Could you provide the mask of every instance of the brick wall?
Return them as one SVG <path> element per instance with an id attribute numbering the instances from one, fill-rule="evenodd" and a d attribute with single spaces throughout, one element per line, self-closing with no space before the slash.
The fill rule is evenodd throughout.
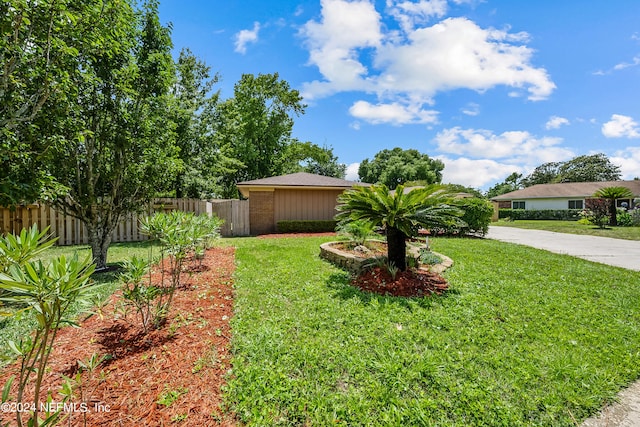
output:
<path id="1" fill-rule="evenodd" d="M 250 198 L 250 231 L 251 235 L 255 235 L 272 233 L 276 231 L 274 216 L 274 191 L 250 191 L 249 200 Z"/>

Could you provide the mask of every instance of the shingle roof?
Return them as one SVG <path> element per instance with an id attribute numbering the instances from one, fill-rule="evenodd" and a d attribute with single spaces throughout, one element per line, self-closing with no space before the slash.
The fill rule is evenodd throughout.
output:
<path id="1" fill-rule="evenodd" d="M 492 198 L 491 200 L 499 201 L 503 200 L 505 201 L 519 199 L 544 198 L 569 198 L 574 197 L 578 198 L 589 197 L 601 188 L 617 186 L 621 186 L 629 188 L 636 197 L 640 197 L 640 180 L 635 180 L 631 181 L 616 181 L 594 182 L 559 183 L 553 184 L 539 184 L 519 190 L 511 192 Z"/>
<path id="2" fill-rule="evenodd" d="M 367 186 L 370 184 L 346 180 L 303 172 L 290 174 L 241 182 L 236 185 L 241 186 L 284 186 L 288 187 L 292 186 L 311 187 L 325 187 L 348 188 L 359 185 Z"/>

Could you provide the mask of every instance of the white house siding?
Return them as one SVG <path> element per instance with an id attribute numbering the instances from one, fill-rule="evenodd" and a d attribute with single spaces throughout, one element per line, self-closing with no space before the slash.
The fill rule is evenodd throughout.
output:
<path id="1" fill-rule="evenodd" d="M 583 200 L 579 198 L 566 199 L 550 198 L 547 199 L 543 198 L 537 199 L 523 199 L 521 200 L 515 199 L 512 201 L 525 201 L 525 210 L 561 210 L 568 209 L 568 200 Z"/>

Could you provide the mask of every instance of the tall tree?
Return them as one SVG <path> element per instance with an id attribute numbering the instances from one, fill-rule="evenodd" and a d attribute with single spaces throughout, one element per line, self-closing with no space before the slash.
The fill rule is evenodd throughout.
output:
<path id="1" fill-rule="evenodd" d="M 489 189 L 487 193 L 487 197 L 490 198 L 494 197 L 514 191 L 523 188 L 522 181 L 522 174 L 516 173 L 518 172 L 514 172 L 506 178 L 504 182 L 495 185 Z"/>
<path id="2" fill-rule="evenodd" d="M 287 157 L 290 163 L 284 171 L 292 173 L 301 171 L 325 176 L 329 176 L 344 179 L 346 172 L 346 165 L 338 162 L 338 158 L 333 153 L 333 149 L 329 147 L 321 147 L 310 142 L 301 142 L 293 139 L 288 148 L 289 153 Z"/>
<path id="3" fill-rule="evenodd" d="M 578 156 L 570 160 L 563 162 L 553 162 L 545 163 L 539 166 L 529 175 L 522 180 L 522 184 L 526 187 L 538 184 L 569 182 L 590 182 L 613 181 L 621 179 L 620 167 L 611 163 L 605 154 L 600 153 L 598 154 Z"/>
<path id="4" fill-rule="evenodd" d="M 176 143 L 180 151 L 179 155 L 184 165 L 184 170 L 177 174 L 174 188 L 175 196 L 179 198 L 184 196 L 193 197 L 213 197 L 216 187 L 211 185 L 210 164 L 215 163 L 213 142 L 206 121 L 212 119 L 212 112 L 219 99 L 219 91 L 212 92 L 213 87 L 219 80 L 219 74 L 212 75 L 210 67 L 196 57 L 190 50 L 182 49 L 176 62 L 177 79 L 171 89 L 173 100 L 172 116 L 175 123 Z"/>
<path id="5" fill-rule="evenodd" d="M 37 199 L 47 190 L 58 191 L 53 179 L 41 165 L 42 160 L 50 146 L 56 142 L 56 136 L 40 132 L 36 121 L 45 111 L 48 116 L 53 97 L 58 102 L 63 101 L 76 90 L 70 75 L 75 71 L 78 56 L 86 54 L 87 48 L 100 31 L 102 19 L 108 6 L 99 0 L 41 0 L 37 1 L 5 0 L 0 3 L 0 154 L 0 205 L 12 205 Z M 109 3 L 120 3 L 115 0 Z"/>
<path id="6" fill-rule="evenodd" d="M 246 180 L 257 179 L 282 174 L 288 162 L 287 155 L 294 121 L 293 117 L 303 114 L 306 107 L 302 102 L 302 98 L 297 90 L 291 89 L 287 82 L 279 79 L 279 74 L 253 74 L 244 74 L 234 87 L 234 96 L 220 104 L 218 108 L 218 119 L 217 142 L 219 146 L 228 147 L 231 155 L 242 163 L 242 169 L 226 174 L 223 180 L 225 197 L 233 197 L 237 195 L 236 182 Z"/>
<path id="7" fill-rule="evenodd" d="M 611 162 L 605 154 L 599 153 L 600 154 L 586 155 L 579 156 L 561 164 L 559 168 L 559 173 L 558 182 L 588 182 L 611 181 L 619 180 L 621 177 L 620 167 L 611 163 Z"/>
<path id="8" fill-rule="evenodd" d="M 399 185 L 409 181 L 424 181 L 429 184 L 440 183 L 442 179 L 442 171 L 445 165 L 440 160 L 432 159 L 427 154 L 421 154 L 418 150 L 412 149 L 404 150 L 398 147 L 391 150 L 385 149 L 377 153 L 372 161 L 368 159 L 363 160 L 360 164 L 358 172 L 360 178 L 363 182 L 384 184 L 391 189 L 395 189 Z"/>
<path id="9" fill-rule="evenodd" d="M 92 41 L 92 49 L 77 58 L 77 67 L 71 77 L 77 89 L 69 97 L 69 102 L 60 102 L 58 107 L 67 111 L 65 118 L 56 121 L 44 120 L 42 126 L 55 126 L 64 139 L 63 143 L 57 144 L 50 154 L 50 172 L 57 181 L 68 188 L 68 193 L 54 200 L 55 204 L 86 225 L 93 256 L 98 268 L 105 268 L 112 232 L 123 217 L 129 213 L 141 209 L 156 191 L 170 188 L 181 165 L 174 142 L 173 125 L 166 117 L 169 107 L 169 90 L 174 81 L 174 75 L 170 31 L 159 23 L 156 1 L 149 1 L 137 13 L 129 3 L 119 2 L 109 3 L 99 30 Z"/>

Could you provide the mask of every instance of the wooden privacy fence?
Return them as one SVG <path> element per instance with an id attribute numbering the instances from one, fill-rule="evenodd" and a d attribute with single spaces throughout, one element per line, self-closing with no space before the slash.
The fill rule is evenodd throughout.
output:
<path id="1" fill-rule="evenodd" d="M 225 221 L 221 228 L 221 232 L 222 236 L 246 236 L 250 235 L 249 204 L 249 200 L 211 200 L 212 212 Z"/>
<path id="2" fill-rule="evenodd" d="M 214 213 L 225 221 L 221 234 L 225 236 L 240 236 L 249 234 L 249 216 L 248 201 L 230 200 L 211 202 L 195 199 L 182 199 L 158 198 L 153 201 L 146 214 L 131 214 L 125 217 L 116 228 L 112 235 L 112 242 L 130 242 L 146 240 L 147 236 L 140 232 L 139 220 L 142 216 L 155 212 L 178 210 L 200 214 L 205 213 L 210 214 Z M 58 237 L 57 245 L 75 245 L 88 243 L 88 234 L 85 226 L 77 219 L 45 204 L 19 205 L 14 211 L 0 206 L 0 231 L 3 235 L 7 233 L 18 234 L 24 228 L 30 227 L 35 223 L 41 231 L 48 225 L 53 236 Z"/>

